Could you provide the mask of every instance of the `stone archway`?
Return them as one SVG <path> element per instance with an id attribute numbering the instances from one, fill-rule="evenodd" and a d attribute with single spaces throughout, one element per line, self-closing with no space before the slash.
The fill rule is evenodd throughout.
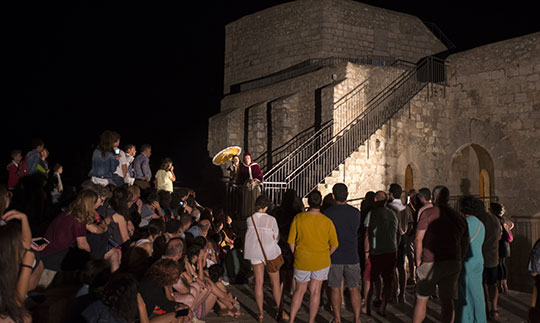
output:
<path id="1" fill-rule="evenodd" d="M 495 195 L 495 185 L 494 166 L 493 161 L 489 153 L 481 146 L 477 144 L 466 144 L 458 149 L 453 155 L 452 160 L 449 182 L 450 189 L 458 195 L 475 195 L 486 198 Z"/>

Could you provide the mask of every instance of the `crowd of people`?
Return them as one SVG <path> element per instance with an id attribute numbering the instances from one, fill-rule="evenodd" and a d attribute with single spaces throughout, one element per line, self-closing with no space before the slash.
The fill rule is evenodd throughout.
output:
<path id="1" fill-rule="evenodd" d="M 238 301 L 228 290 L 228 284 L 252 284 L 260 322 L 265 318 L 263 283 L 267 275 L 271 284 L 275 319 L 294 322 L 309 289 L 309 323 L 315 322 L 324 293 L 328 293 L 326 308 L 333 312 L 334 322 L 341 322 L 341 311 L 347 289 L 356 323 L 362 313 L 370 315 L 373 308 L 384 317 L 390 303 L 404 303 L 407 285 L 415 285 L 416 295 L 412 322 L 423 322 L 429 298 L 438 298 L 441 305 L 441 322 L 482 322 L 498 316 L 498 294 L 508 291 L 505 258 L 509 257 L 513 223 L 506 217 L 501 203 L 490 203 L 487 211 L 483 201 L 470 196 L 462 197 L 457 211 L 449 206 L 450 192 L 445 186 L 407 191 L 404 204 L 402 187 L 394 183 L 385 191 L 367 192 L 359 209 L 348 204 L 348 187 L 344 184 L 333 185 L 332 193 L 324 197 L 317 190 L 308 194 L 306 208 L 294 190 L 287 190 L 276 207 L 264 193 L 262 172 L 247 154 L 241 167 L 237 156 L 229 170 L 232 184 L 246 184 L 249 194 L 244 194 L 242 205 L 251 201 L 248 212 L 236 212 L 234 216 L 200 205 L 193 189 L 172 186 L 176 179 L 172 161 L 166 157 L 153 177 L 150 167 L 151 145 L 142 145 L 137 156 L 135 145 L 129 144 L 120 149 L 120 134 L 105 130 L 93 155 L 89 178 L 75 189 L 66 189 L 61 181 L 62 166 L 57 165 L 49 175 L 45 144 L 38 139 L 24 159 L 19 149 L 12 153 L 7 187 L 0 187 L 0 321 L 15 322 L 46 321 L 63 322 L 201 322 L 209 312 L 233 318 L 244 315 Z M 540 274 L 540 251 L 534 251 L 529 270 Z M 62 302 L 46 291 L 62 290 Z M 289 314 L 283 307 L 285 297 L 291 297 Z"/>

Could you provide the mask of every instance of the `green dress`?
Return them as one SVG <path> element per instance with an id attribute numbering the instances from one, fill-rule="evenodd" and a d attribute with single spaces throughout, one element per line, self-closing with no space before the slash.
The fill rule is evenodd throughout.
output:
<path id="1" fill-rule="evenodd" d="M 485 228 L 479 219 L 473 216 L 466 217 L 468 225 L 469 233 L 469 246 L 466 253 L 459 279 L 458 298 L 455 302 L 456 322 L 465 322 L 469 323 L 476 322 L 487 322 L 486 316 L 484 292 L 482 283 L 483 273 L 483 263 L 482 246 L 485 235 Z"/>

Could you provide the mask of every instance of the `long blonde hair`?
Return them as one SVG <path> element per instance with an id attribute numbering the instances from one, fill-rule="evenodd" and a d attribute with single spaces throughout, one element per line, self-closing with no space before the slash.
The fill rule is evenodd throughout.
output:
<path id="1" fill-rule="evenodd" d="M 97 193 L 91 190 L 83 190 L 78 194 L 76 199 L 69 207 L 68 213 L 71 213 L 76 220 L 82 223 L 89 224 L 93 223 L 95 219 L 95 205 L 97 201 L 98 197 Z"/>

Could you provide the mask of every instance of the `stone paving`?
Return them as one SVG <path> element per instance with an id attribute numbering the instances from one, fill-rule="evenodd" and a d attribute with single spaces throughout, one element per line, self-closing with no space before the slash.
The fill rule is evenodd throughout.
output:
<path id="1" fill-rule="evenodd" d="M 500 317 L 489 322 L 509 322 L 516 323 L 527 322 L 527 314 L 530 306 L 531 294 L 514 291 L 510 291 L 506 294 L 502 294 L 499 299 L 500 313 Z M 241 309 L 245 313 L 241 318 L 219 317 L 213 313 L 209 314 L 204 320 L 209 323 L 214 322 L 252 322 L 257 321 L 258 313 L 253 291 L 253 285 L 229 285 L 228 288 L 238 299 L 241 304 Z M 373 310 L 371 316 L 361 314 L 361 322 L 411 322 L 414 299 L 414 288 L 408 288 L 406 296 L 406 304 L 388 304 L 386 317 L 381 317 Z M 264 322 L 277 322 L 272 318 L 275 313 L 269 284 L 265 284 L 265 317 Z M 428 305 L 428 314 L 425 322 L 439 322 L 440 305 L 436 299 L 430 301 Z M 308 322 L 308 296 L 309 292 L 306 292 L 303 305 L 299 312 L 296 322 Z M 321 306 L 316 321 L 317 323 L 330 322 L 333 317 L 329 311 Z M 346 296 L 347 305 L 342 312 L 342 322 L 353 322 L 353 315 L 350 306 L 350 299 Z M 290 297 L 285 296 L 285 309 L 289 313 L 290 305 Z M 321 303 L 327 304 L 326 294 L 324 295 Z"/>

